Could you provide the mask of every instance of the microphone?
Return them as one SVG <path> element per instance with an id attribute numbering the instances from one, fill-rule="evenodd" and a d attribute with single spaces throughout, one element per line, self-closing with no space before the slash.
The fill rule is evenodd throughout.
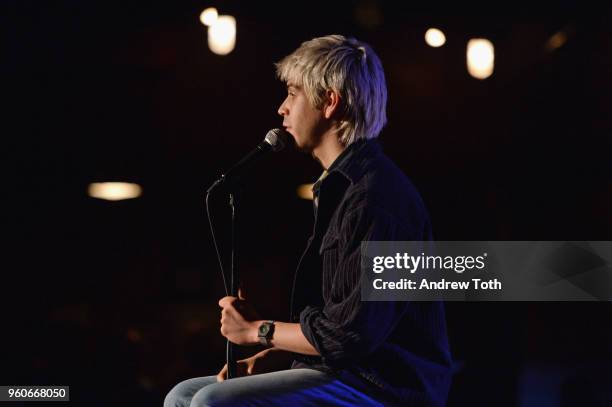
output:
<path id="1" fill-rule="evenodd" d="M 283 150 L 286 146 L 290 138 L 286 131 L 280 128 L 276 128 L 269 130 L 264 139 L 259 145 L 245 156 L 216 180 L 207 191 L 209 193 L 218 186 L 232 184 L 238 179 L 241 173 L 256 161 L 271 152 L 277 152 Z"/>

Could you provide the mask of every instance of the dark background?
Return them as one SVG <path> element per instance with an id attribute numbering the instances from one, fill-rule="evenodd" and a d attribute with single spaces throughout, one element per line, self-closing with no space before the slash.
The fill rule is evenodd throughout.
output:
<path id="1" fill-rule="evenodd" d="M 181 379 L 217 373 L 224 362 L 224 339 L 220 337 L 218 299 L 225 295 L 204 212 L 204 190 L 226 169 L 261 140 L 267 130 L 282 123 L 276 111 L 286 92 L 276 79 L 272 65 L 307 39 L 333 33 L 352 35 L 371 44 L 383 61 L 389 89 L 388 124 L 380 138 L 383 148 L 416 183 L 431 213 L 437 240 L 612 240 L 612 138 L 612 33 L 609 11 L 571 2 L 483 4 L 480 8 L 462 5 L 406 6 L 375 0 L 335 2 L 114 2 L 110 1 L 3 1 L 1 22 L 3 43 L 1 71 L 3 80 L 2 161 L 6 166 L 2 218 L 5 251 L 1 265 L 2 291 L 2 385 L 71 385 L 72 405 L 160 405 L 166 392 Z M 591 303 L 447 303 L 449 333 L 455 358 L 461 363 L 450 396 L 450 406 L 612 406 L 610 302 Z M 291 276 L 312 226 L 311 202 L 297 198 L 295 187 L 316 180 L 321 170 L 310 157 L 290 150 L 257 165 L 241 199 L 241 271 L 248 297 L 265 318 L 287 319 Z M 223 57 L 210 53 L 198 14 L 209 5 L 237 18 L 237 45 L 233 53 Z M 483 35 L 495 44 L 495 74 L 482 82 L 469 76 L 464 64 L 467 39 Z M 115 203 L 87 197 L 88 183 L 114 180 L 136 182 L 143 186 L 143 197 Z M 229 220 L 224 197 L 212 201 L 222 251 L 227 252 Z M 424 31 L 431 26 L 443 29 L 448 39 L 443 48 L 430 48 L 423 40 Z M 569 35 L 565 45 L 551 53 L 544 45 L 560 29 Z"/>

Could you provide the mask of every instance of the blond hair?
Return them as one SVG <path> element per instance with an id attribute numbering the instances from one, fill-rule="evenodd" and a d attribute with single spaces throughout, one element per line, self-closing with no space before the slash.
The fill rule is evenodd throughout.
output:
<path id="1" fill-rule="evenodd" d="M 304 42 L 298 49 L 275 64 L 277 75 L 281 81 L 302 87 L 311 105 L 316 108 L 322 108 L 328 90 L 335 90 L 340 95 L 340 126 L 338 133 L 341 143 L 347 146 L 360 139 L 376 138 L 386 123 L 386 112 L 387 92 L 384 73 L 381 61 L 369 45 L 352 38 L 346 38 L 341 35 L 329 35 Z"/>

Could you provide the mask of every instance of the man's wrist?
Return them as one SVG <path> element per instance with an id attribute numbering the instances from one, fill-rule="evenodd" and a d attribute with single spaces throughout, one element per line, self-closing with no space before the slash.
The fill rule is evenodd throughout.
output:
<path id="1" fill-rule="evenodd" d="M 271 341 L 273 338 L 275 330 L 275 320 L 265 320 L 260 322 L 258 329 L 258 338 L 261 344 L 267 347 L 272 347 Z"/>
<path id="2" fill-rule="evenodd" d="M 267 320 L 258 320 L 252 322 L 250 332 L 251 330 L 250 338 L 251 336 L 251 341 L 255 344 L 259 344 L 261 343 L 259 337 L 259 328 L 262 323 L 266 321 Z"/>

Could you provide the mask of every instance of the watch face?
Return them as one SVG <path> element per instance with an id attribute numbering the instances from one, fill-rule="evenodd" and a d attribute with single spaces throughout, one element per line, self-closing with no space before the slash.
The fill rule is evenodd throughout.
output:
<path id="1" fill-rule="evenodd" d="M 259 334 L 264 336 L 268 333 L 270 328 L 268 324 L 262 324 L 259 328 Z"/>

